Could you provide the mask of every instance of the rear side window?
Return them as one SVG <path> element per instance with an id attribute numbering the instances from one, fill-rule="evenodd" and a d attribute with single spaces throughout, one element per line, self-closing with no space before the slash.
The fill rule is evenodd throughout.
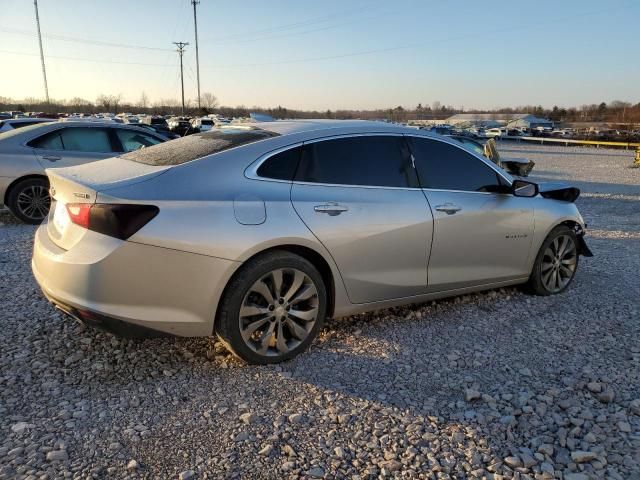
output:
<path id="1" fill-rule="evenodd" d="M 47 134 L 30 141 L 27 145 L 36 148 L 58 150 L 62 150 L 64 149 L 60 135 L 61 131 L 57 130 Z"/>
<path id="2" fill-rule="evenodd" d="M 410 156 L 403 138 L 399 136 L 356 136 L 351 137 L 314 142 L 304 146 L 302 158 L 296 176 L 296 181 L 331 184 L 367 186 L 394 187 L 418 187 L 415 171 L 411 164 Z"/>
<path id="3" fill-rule="evenodd" d="M 177 165 L 243 145 L 278 136 L 279 134 L 257 128 L 227 128 L 223 129 L 196 134 L 163 143 L 152 148 L 145 148 L 123 155 L 121 158 L 145 164 L 158 166 Z"/>
<path id="4" fill-rule="evenodd" d="M 275 179 L 291 181 L 294 177 L 295 173 L 302 151 L 302 147 L 296 147 L 278 153 L 270 157 L 264 162 L 260 166 L 257 171 L 257 175 L 261 177 Z"/>
<path id="5" fill-rule="evenodd" d="M 499 190 L 499 182 L 497 173 L 482 161 L 462 148 L 437 140 L 414 137 L 408 137 L 414 156 L 420 182 L 424 188 L 448 190 L 490 192 Z"/>
<path id="6" fill-rule="evenodd" d="M 25 127 L 36 124 L 37 123 L 43 123 L 45 122 L 32 121 L 30 122 L 12 122 L 10 125 L 15 129 L 17 129 Z"/>

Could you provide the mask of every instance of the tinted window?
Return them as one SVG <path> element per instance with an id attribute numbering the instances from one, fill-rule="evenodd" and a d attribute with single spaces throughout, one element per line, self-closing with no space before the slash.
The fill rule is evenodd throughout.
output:
<path id="1" fill-rule="evenodd" d="M 261 164 L 257 171 L 257 174 L 262 177 L 275 179 L 288 180 L 292 180 L 294 176 L 298 162 L 299 161 L 302 149 L 300 146 L 295 148 L 289 149 L 274 155 Z"/>
<path id="2" fill-rule="evenodd" d="M 60 134 L 64 150 L 86 152 L 92 152 L 107 153 L 113 151 L 107 130 L 100 128 L 90 128 L 81 127 L 77 128 L 66 128 L 62 130 Z"/>
<path id="3" fill-rule="evenodd" d="M 60 129 L 55 131 L 39 137 L 29 142 L 28 145 L 35 148 L 47 149 L 58 150 L 64 150 L 60 134 Z"/>
<path id="4" fill-rule="evenodd" d="M 402 187 L 417 187 L 417 180 L 402 136 L 357 136 L 316 142 L 305 145 L 296 180 L 309 182 L 333 184 Z"/>
<path id="5" fill-rule="evenodd" d="M 125 152 L 129 152 L 161 143 L 160 140 L 141 132 L 119 128 L 115 129 L 117 136 L 120 141 Z"/>
<path id="6" fill-rule="evenodd" d="M 14 129 L 17 129 L 36 124 L 37 123 L 46 123 L 44 122 L 32 121 L 29 121 L 25 122 L 12 122 L 11 125 Z"/>
<path id="7" fill-rule="evenodd" d="M 200 158 L 232 148 L 270 138 L 279 134 L 257 128 L 248 128 L 228 128 L 196 134 L 163 143 L 153 148 L 137 150 L 122 156 L 122 158 L 150 165 L 176 165 Z"/>
<path id="8" fill-rule="evenodd" d="M 410 137 L 410 143 L 415 159 L 416 166 L 421 184 L 425 188 L 468 191 L 496 191 L 499 184 L 497 173 L 478 158 L 459 147 L 440 141 L 422 138 Z"/>

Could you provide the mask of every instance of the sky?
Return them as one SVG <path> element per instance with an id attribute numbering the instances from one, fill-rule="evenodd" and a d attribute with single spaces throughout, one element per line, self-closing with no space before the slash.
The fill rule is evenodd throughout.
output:
<path id="1" fill-rule="evenodd" d="M 523 1 L 427 0 L 245 0 L 239 1 L 201 0 L 198 9 L 201 91 L 216 94 L 220 104 L 321 110 L 390 108 L 400 105 L 406 108 L 438 102 L 456 107 L 486 109 L 520 105 L 573 106 L 619 100 L 640 103 L 640 0 L 549 0 Z M 189 41 L 184 58 L 185 97 L 196 99 L 196 68 L 192 5 L 189 0 L 38 0 L 50 97 L 54 99 L 80 97 L 93 101 L 101 94 L 121 94 L 123 99 L 136 103 L 144 92 L 151 101 L 180 97 L 179 59 L 172 41 Z M 45 98 L 32 0 L 0 0 L 0 96 Z"/>

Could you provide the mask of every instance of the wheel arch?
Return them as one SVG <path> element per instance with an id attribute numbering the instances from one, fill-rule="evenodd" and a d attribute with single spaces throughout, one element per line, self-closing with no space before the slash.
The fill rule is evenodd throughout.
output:
<path id="1" fill-rule="evenodd" d="M 25 180 L 36 179 L 40 179 L 44 180 L 48 183 L 48 179 L 47 175 L 41 174 L 29 174 L 17 178 L 10 183 L 7 187 L 4 194 L 3 200 L 3 204 L 7 206 L 7 201 L 12 190 L 17 184 Z"/>
<path id="2" fill-rule="evenodd" d="M 218 315 L 222 302 L 221 302 L 234 278 L 241 270 L 243 265 L 252 260 L 274 251 L 282 251 L 295 254 L 307 260 L 317 269 L 325 283 L 327 294 L 327 304 L 326 317 L 332 317 L 335 310 L 336 300 L 336 281 L 334 271 L 329 263 L 321 253 L 314 249 L 300 244 L 287 243 L 268 247 L 254 253 L 242 261 L 242 265 L 238 267 L 228 279 L 225 286 L 220 295 L 220 299 L 217 304 L 214 320 L 214 332 L 215 332 Z"/>

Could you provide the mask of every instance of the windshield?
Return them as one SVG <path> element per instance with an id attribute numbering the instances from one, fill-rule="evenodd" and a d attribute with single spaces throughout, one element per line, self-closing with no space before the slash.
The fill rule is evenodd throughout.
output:
<path id="1" fill-rule="evenodd" d="M 151 147 L 135 151 L 121 156 L 120 158 L 155 166 L 177 165 L 230 149 L 276 136 L 280 134 L 256 128 L 225 128 L 192 135 Z"/>

